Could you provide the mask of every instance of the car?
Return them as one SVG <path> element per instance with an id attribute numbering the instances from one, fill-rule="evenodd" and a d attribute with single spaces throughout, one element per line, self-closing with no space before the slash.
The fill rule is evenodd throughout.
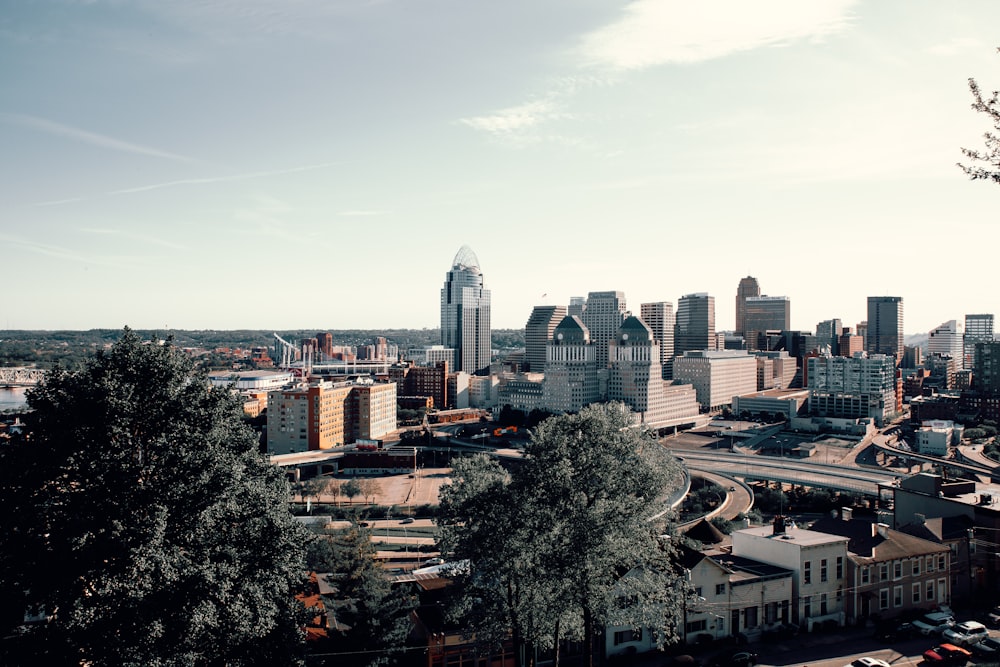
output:
<path id="1" fill-rule="evenodd" d="M 942 637 L 949 643 L 961 646 L 967 646 L 976 643 L 989 636 L 989 632 L 985 625 L 976 621 L 965 621 L 954 625 L 943 632 Z"/>
<path id="2" fill-rule="evenodd" d="M 956 646 L 952 644 L 944 643 L 927 650 L 922 655 L 924 659 L 928 664 L 937 665 L 965 665 L 972 656 L 971 652 L 964 648 Z"/>
<path id="3" fill-rule="evenodd" d="M 878 658 L 863 656 L 865 657 L 858 658 L 844 666 L 846 667 L 891 667 L 890 663 L 887 662 Z"/>
<path id="4" fill-rule="evenodd" d="M 913 638 L 921 635 L 921 631 L 910 622 L 901 622 L 889 621 L 876 626 L 874 637 L 880 641 L 893 642 Z"/>
<path id="5" fill-rule="evenodd" d="M 413 517 L 409 517 L 402 519 L 399 524 L 411 524 L 415 521 Z"/>
<path id="6" fill-rule="evenodd" d="M 987 623 L 992 626 L 996 627 L 1000 626 L 1000 606 L 996 606 L 986 615 Z"/>
<path id="7" fill-rule="evenodd" d="M 742 650 L 735 650 L 721 654 L 709 663 L 709 667 L 752 667 L 757 664 L 758 655 L 750 651 Z"/>
<path id="8" fill-rule="evenodd" d="M 1000 640 L 990 637 L 988 637 L 970 646 L 969 649 L 975 656 L 985 658 L 996 659 L 1000 654 Z"/>
<path id="9" fill-rule="evenodd" d="M 945 612 L 930 612 L 913 621 L 913 626 L 917 628 L 921 634 L 926 635 L 936 634 L 940 635 L 946 629 L 954 625 L 954 617 Z"/>

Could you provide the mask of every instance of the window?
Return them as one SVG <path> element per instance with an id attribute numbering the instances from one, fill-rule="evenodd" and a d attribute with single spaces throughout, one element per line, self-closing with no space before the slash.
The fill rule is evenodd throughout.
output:
<path id="1" fill-rule="evenodd" d="M 844 565 L 843 558 L 838 556 L 836 560 L 836 577 L 838 580 L 843 578 L 844 575 L 843 568 Z"/>
<path id="2" fill-rule="evenodd" d="M 827 582 L 827 559 L 821 559 L 820 570 L 820 582 Z"/>
<path id="3" fill-rule="evenodd" d="M 828 613 L 827 600 L 827 596 L 825 593 L 821 595 L 820 606 L 820 616 L 824 616 Z"/>
<path id="4" fill-rule="evenodd" d="M 902 562 L 898 560 L 893 562 L 893 579 L 900 579 L 902 576 Z"/>
<path id="5" fill-rule="evenodd" d="M 894 586 L 893 589 L 893 607 L 902 607 L 902 597 L 903 595 L 902 590 L 902 586 Z"/>
<path id="6" fill-rule="evenodd" d="M 870 572 L 870 567 L 866 566 L 861 568 L 861 580 L 862 584 L 869 584 L 871 579 Z"/>
<path id="7" fill-rule="evenodd" d="M 701 632 L 707 630 L 707 621 L 704 619 L 699 619 L 701 620 L 691 621 L 686 624 L 686 633 Z M 641 630 L 640 635 L 641 637 Z"/>
<path id="8" fill-rule="evenodd" d="M 636 642 L 642 640 L 642 628 L 632 629 L 617 631 L 614 634 L 614 645 L 619 645 L 628 642 Z M 688 627 L 700 623 L 702 627 L 687 631 L 694 632 L 705 629 L 705 621 L 702 620 L 697 622 L 687 623 Z"/>
<path id="9" fill-rule="evenodd" d="M 913 583 L 912 586 L 912 602 L 915 604 L 919 604 L 921 600 L 921 587 L 920 583 Z"/>
<path id="10" fill-rule="evenodd" d="M 912 567 L 911 572 L 912 576 L 916 577 L 920 575 L 921 567 L 921 558 L 916 558 L 912 560 Z"/>
<path id="11" fill-rule="evenodd" d="M 803 613 L 804 617 L 807 618 L 811 617 L 812 614 L 811 609 L 811 598 L 807 596 L 804 598 Z"/>
<path id="12" fill-rule="evenodd" d="M 935 586 L 933 581 L 926 581 L 926 592 L 925 599 L 929 602 L 934 600 L 934 590 Z"/>
<path id="13" fill-rule="evenodd" d="M 929 556 L 926 558 L 925 569 L 929 572 L 933 572 L 935 568 L 935 560 L 934 556 Z"/>
<path id="14" fill-rule="evenodd" d="M 938 564 L 937 569 L 940 571 L 944 571 L 946 568 L 947 558 L 947 554 L 942 554 L 938 556 Z"/>
<path id="15" fill-rule="evenodd" d="M 880 563 L 879 568 L 880 576 L 879 574 L 880 581 L 887 581 L 889 577 L 888 576 L 888 563 Z"/>
<path id="16" fill-rule="evenodd" d="M 889 610 L 889 590 L 884 588 L 879 590 L 879 606 L 880 610 Z"/>
<path id="17" fill-rule="evenodd" d="M 726 585 L 725 583 L 721 583 L 716 585 L 716 587 L 715 591 L 716 595 L 724 595 L 726 592 Z"/>
<path id="18" fill-rule="evenodd" d="M 803 571 L 803 584 L 811 584 L 811 561 L 805 561 Z"/>

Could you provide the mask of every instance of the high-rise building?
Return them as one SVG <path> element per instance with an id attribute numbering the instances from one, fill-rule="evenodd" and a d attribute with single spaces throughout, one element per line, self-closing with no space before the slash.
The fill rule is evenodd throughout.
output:
<path id="1" fill-rule="evenodd" d="M 965 319 L 964 344 L 964 355 L 963 368 L 972 369 L 976 343 L 983 342 L 992 342 L 994 338 L 994 314 L 966 314 Z"/>
<path id="2" fill-rule="evenodd" d="M 532 372 L 544 372 L 547 345 L 553 334 L 555 329 L 567 314 L 567 308 L 563 306 L 535 306 L 525 326 L 525 358 L 526 370 Z"/>
<path id="3" fill-rule="evenodd" d="M 927 347 L 928 357 L 935 359 L 935 366 L 937 372 L 931 374 L 936 379 L 940 379 L 938 386 L 948 389 L 955 388 L 955 374 L 963 368 L 964 347 L 962 333 L 958 330 L 957 321 L 953 319 L 943 323 L 929 332 Z"/>
<path id="4" fill-rule="evenodd" d="M 547 346 L 546 368 L 543 391 L 543 402 L 546 410 L 555 413 L 572 413 L 580 411 L 583 407 L 600 400 L 600 386 L 595 346 L 591 343 L 588 329 L 577 316 L 566 316 L 557 326 Z"/>
<path id="5" fill-rule="evenodd" d="M 717 349 L 717 340 L 715 328 L 715 311 L 714 298 L 705 293 L 694 293 L 683 296 L 679 299 L 675 322 L 674 349 L 674 355 L 675 359 L 682 356 L 686 351 Z"/>
<path id="6" fill-rule="evenodd" d="M 897 391 L 895 360 L 891 355 L 876 354 L 867 356 L 844 357 L 822 356 L 807 358 L 808 368 L 809 410 L 815 415 L 842 418 L 874 418 L 880 426 L 899 409 Z"/>
<path id="7" fill-rule="evenodd" d="M 756 279 L 750 275 L 741 279 L 739 283 L 736 297 L 735 322 L 735 332 L 740 335 L 746 337 L 745 312 L 745 299 L 752 297 L 759 297 L 761 294 L 759 285 Z"/>
<path id="8" fill-rule="evenodd" d="M 674 350 L 674 334 L 675 320 L 672 302 L 641 303 L 640 310 L 640 315 L 643 322 L 649 327 L 660 350 L 660 362 L 662 366 L 662 377 L 668 380 L 671 376 Z"/>
<path id="9" fill-rule="evenodd" d="M 351 431 L 348 421 L 350 413 L 348 404 L 352 386 L 348 384 L 317 381 L 308 385 L 268 392 L 267 448 L 270 454 L 282 454 L 326 449 L 345 444 Z"/>
<path id="10" fill-rule="evenodd" d="M 902 362 L 904 343 L 903 308 L 903 297 L 887 296 L 871 296 L 867 298 L 868 311 L 866 345 L 866 350 L 870 355 L 883 354 L 894 357 L 897 364 Z"/>
<path id="11" fill-rule="evenodd" d="M 755 297 L 747 297 L 744 302 L 744 336 L 748 350 L 767 349 L 765 345 L 761 345 L 760 336 L 768 331 L 786 331 L 790 329 L 790 302 L 788 298 L 783 296 L 757 296 Z"/>
<path id="12" fill-rule="evenodd" d="M 619 328 L 627 316 L 626 300 L 623 291 L 602 291 L 588 293 L 587 302 L 581 320 L 587 328 L 596 351 L 596 360 L 600 368 L 605 368 L 608 364 L 608 347 L 610 342 L 616 335 Z"/>
<path id="13" fill-rule="evenodd" d="M 734 396 L 751 394 L 757 391 L 757 357 L 749 355 L 746 350 L 702 350 L 698 351 L 688 351 L 681 357 L 675 358 L 674 369 L 675 381 L 691 384 L 696 391 L 697 399 L 703 411 L 714 412 L 730 405 Z"/>
<path id="14" fill-rule="evenodd" d="M 992 341 L 975 344 L 973 378 L 974 387 L 979 393 L 994 397 L 1000 395 L 1000 342 Z"/>
<path id="15" fill-rule="evenodd" d="M 570 298 L 570 300 L 567 314 L 571 316 L 582 317 L 584 311 L 586 307 L 586 297 L 575 296 Z"/>
<path id="16" fill-rule="evenodd" d="M 822 346 L 827 345 L 832 356 L 839 356 L 839 339 L 843 331 L 842 321 L 839 319 L 831 319 L 817 323 L 816 328 L 816 333 L 817 343 Z"/>
<path id="17" fill-rule="evenodd" d="M 679 418 L 690 419 L 699 413 L 695 392 L 690 387 L 686 392 L 686 409 L 677 414 L 677 395 L 665 390 L 672 385 L 662 378 L 659 350 L 651 328 L 639 318 L 631 316 L 624 321 L 610 345 L 610 367 L 608 385 L 608 400 L 622 402 L 630 408 L 638 422 L 650 425 L 665 424 Z"/>
<path id="18" fill-rule="evenodd" d="M 483 275 L 476 256 L 468 246 L 463 245 L 455 256 L 451 270 L 447 274 L 441 293 L 441 325 L 442 345 L 457 350 L 456 369 L 473 375 L 489 374 L 491 354 L 490 291 L 484 287 Z"/>

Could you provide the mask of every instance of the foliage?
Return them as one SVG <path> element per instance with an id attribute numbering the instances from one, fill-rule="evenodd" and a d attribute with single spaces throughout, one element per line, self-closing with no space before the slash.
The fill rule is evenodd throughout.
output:
<path id="1" fill-rule="evenodd" d="M 623 405 L 593 405 L 574 415 L 561 415 L 542 422 L 525 450 L 524 462 L 508 472 L 483 455 L 456 461 L 451 485 L 441 490 L 442 552 L 470 562 L 469 574 L 463 579 L 464 595 L 456 608 L 478 637 L 497 641 L 510 631 L 517 649 L 558 647 L 562 638 L 581 639 L 592 659 L 597 628 L 605 624 L 657 628 L 660 642 L 674 638 L 674 617 L 680 608 L 671 559 L 672 547 L 658 537 L 667 531 L 652 518 L 660 511 L 668 486 L 680 483 L 680 466 L 648 432 L 627 427 L 629 415 Z"/>
<path id="2" fill-rule="evenodd" d="M 409 614 L 415 604 L 415 598 L 398 589 L 393 589 L 382 568 L 376 561 L 369 530 L 355 526 L 345 530 L 328 531 L 315 535 L 309 546 L 309 564 L 314 571 L 330 573 L 327 578 L 336 588 L 335 600 L 331 600 L 340 631 L 331 636 L 330 652 L 336 653 L 335 664 L 339 667 L 358 667 L 391 664 L 398 658 L 405 644 L 410 625 Z"/>
<path id="3" fill-rule="evenodd" d="M 984 150 L 961 148 L 962 153 L 973 163 L 970 165 L 957 164 L 972 180 L 988 180 L 1000 184 L 1000 91 L 995 90 L 985 96 L 975 78 L 970 78 L 968 82 L 973 98 L 972 108 L 975 112 L 986 114 L 993 126 L 993 130 L 984 133 Z"/>
<path id="4" fill-rule="evenodd" d="M 80 371 L 57 370 L 30 393 L 30 440 L 0 450 L 0 501 L 7 514 L 0 530 L 0 605 L 10 621 L 28 607 L 45 613 L 48 621 L 26 630 L 17 646 L 5 641 L 0 662 L 45 664 L 67 662 L 98 665 L 291 664 L 301 659 L 303 607 L 293 599 L 303 581 L 302 539 L 305 533 L 286 509 L 290 490 L 282 472 L 259 453 L 256 436 L 243 424 L 241 407 L 228 392 L 211 391 L 203 377 L 193 374 L 191 362 L 169 345 L 144 344 L 127 328 L 117 343 L 89 360 Z"/>
<path id="5" fill-rule="evenodd" d="M 340 487 L 340 492 L 351 502 L 353 502 L 353 498 L 362 495 L 363 491 L 359 479 L 355 478 L 352 478 L 342 483 Z"/>

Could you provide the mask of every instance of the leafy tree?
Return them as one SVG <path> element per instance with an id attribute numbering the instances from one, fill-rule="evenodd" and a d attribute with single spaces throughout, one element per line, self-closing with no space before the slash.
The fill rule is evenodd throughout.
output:
<path id="1" fill-rule="evenodd" d="M 358 481 L 358 487 L 364 500 L 369 503 L 374 503 L 374 499 L 381 492 L 381 484 L 377 479 L 369 478 L 363 478 Z"/>
<path id="2" fill-rule="evenodd" d="M 0 662 L 20 664 L 163 665 L 214 665 L 293 664 L 301 659 L 303 606 L 293 599 L 303 580 L 302 543 L 305 533 L 288 512 L 289 487 L 283 473 L 258 452 L 256 436 L 243 424 L 241 406 L 228 392 L 210 390 L 204 377 L 194 374 L 190 361 L 169 345 L 145 344 L 127 328 L 118 342 L 77 371 L 56 370 L 30 394 L 30 440 L 0 450 L 0 502 L 6 513 L 0 532 L 0 604 L 9 620 L 29 609 L 44 613 L 48 621 L 27 629 L 20 642 L 4 642 Z"/>
<path id="3" fill-rule="evenodd" d="M 663 509 L 664 494 L 671 485 L 680 485 L 680 467 L 649 432 L 628 428 L 628 412 L 621 404 L 591 406 L 574 415 L 563 415 L 542 421 L 525 451 L 524 462 L 509 473 L 485 457 L 475 457 L 456 463 L 452 484 L 442 490 L 441 511 L 445 518 L 441 541 L 442 551 L 471 564 L 465 584 L 465 607 L 459 607 L 479 637 L 499 638 L 510 631 L 522 663 L 521 649 L 558 647 L 562 638 L 582 639 L 592 662 L 599 628 L 607 624 L 657 628 L 660 641 L 672 640 L 680 605 L 670 556 L 673 549 L 658 537 L 667 531 L 652 518 Z"/>
<path id="4" fill-rule="evenodd" d="M 972 109 L 977 112 L 986 114 L 992 123 L 994 130 L 984 133 L 985 150 L 962 148 L 962 153 L 974 164 L 970 165 L 957 164 L 972 180 L 988 180 L 1000 184 L 1000 91 L 993 90 L 990 95 L 984 95 L 978 83 L 974 78 L 970 78 L 968 82 L 973 98 Z"/>
<path id="5" fill-rule="evenodd" d="M 353 498 L 362 494 L 362 490 L 360 482 L 357 478 L 352 478 L 341 485 L 340 490 L 342 494 L 348 498 L 349 502 L 353 502 Z"/>

